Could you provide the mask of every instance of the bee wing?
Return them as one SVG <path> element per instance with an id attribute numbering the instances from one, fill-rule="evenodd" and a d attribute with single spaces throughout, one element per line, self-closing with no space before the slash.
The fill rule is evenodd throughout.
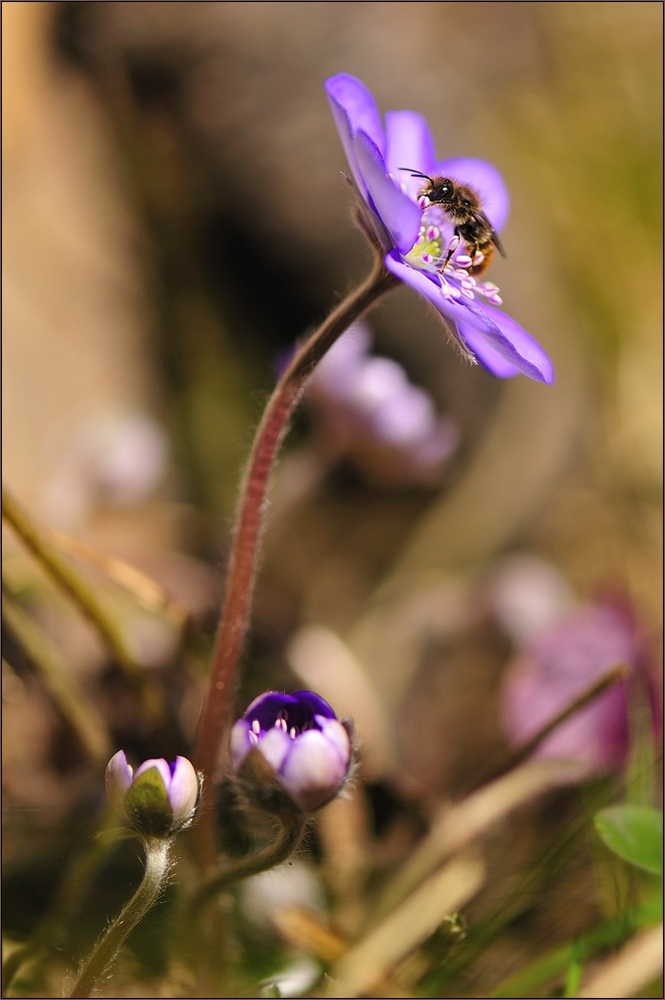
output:
<path id="1" fill-rule="evenodd" d="M 496 231 L 492 227 L 491 234 L 492 242 L 498 250 L 502 257 L 506 257 L 506 253 L 502 245 L 498 235 Z"/>
<path id="2" fill-rule="evenodd" d="M 498 235 L 485 213 L 481 211 L 476 211 L 475 216 L 476 220 L 487 227 L 491 233 L 491 240 L 494 245 L 502 256 L 505 258 L 506 254 Z"/>

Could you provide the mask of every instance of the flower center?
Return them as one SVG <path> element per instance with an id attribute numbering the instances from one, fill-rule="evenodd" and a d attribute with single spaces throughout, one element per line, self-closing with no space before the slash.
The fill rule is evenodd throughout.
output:
<path id="1" fill-rule="evenodd" d="M 472 260 L 462 239 L 454 234 L 448 239 L 444 229 L 450 230 L 450 224 L 440 206 L 430 204 L 426 198 L 420 197 L 417 202 L 423 210 L 422 222 L 416 242 L 404 257 L 405 262 L 414 268 L 437 276 L 442 292 L 446 298 L 465 298 L 474 299 L 478 294 L 495 306 L 503 304 L 498 286 L 491 282 L 479 281 L 469 273 L 469 269 L 482 260 L 482 255 L 476 254 L 476 258 Z"/>
<path id="2" fill-rule="evenodd" d="M 278 729 L 287 734 L 294 740 L 302 733 L 310 729 L 317 729 L 319 728 L 314 720 L 307 720 L 299 725 L 290 724 L 288 711 L 282 708 L 277 714 L 274 722 L 270 728 Z M 255 718 L 252 722 L 248 736 L 254 745 L 258 743 L 262 737 L 268 730 L 263 728 L 259 720 Z"/>

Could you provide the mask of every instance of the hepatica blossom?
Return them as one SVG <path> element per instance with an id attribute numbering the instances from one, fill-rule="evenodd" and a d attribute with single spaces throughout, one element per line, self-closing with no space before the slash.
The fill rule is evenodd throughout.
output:
<path id="1" fill-rule="evenodd" d="M 234 770 L 242 776 L 243 766 L 252 761 L 251 751 L 256 749 L 270 769 L 269 781 L 263 783 L 264 787 L 248 788 L 264 805 L 270 802 L 270 784 L 278 786 L 299 809 L 307 813 L 319 808 L 336 796 L 346 781 L 351 761 L 351 743 L 347 727 L 337 719 L 333 710 L 321 697 L 309 691 L 298 691 L 291 695 L 278 692 L 268 692 L 254 700 L 240 719 L 232 727 L 230 743 L 231 760 Z M 264 770 L 250 769 L 252 786 L 262 782 Z"/>
<path id="2" fill-rule="evenodd" d="M 424 117 L 409 110 L 388 112 L 383 124 L 372 95 L 361 81 L 347 74 L 339 74 L 326 81 L 327 94 L 355 184 L 362 200 L 364 221 L 383 250 L 386 269 L 426 298 L 446 321 L 463 353 L 471 360 L 481 362 L 498 377 L 510 377 L 520 373 L 549 384 L 554 381 L 553 365 L 541 347 L 511 318 L 496 307 L 501 304 L 497 285 L 478 280 L 471 272 L 479 263 L 469 258 L 467 245 L 454 234 L 454 225 L 441 204 L 434 204 L 423 194 L 429 185 L 425 178 L 447 178 L 471 188 L 478 195 L 483 211 L 497 234 L 506 222 L 510 200 L 501 176 L 495 168 L 482 160 L 461 158 L 437 161 L 432 137 Z"/>
<path id="3" fill-rule="evenodd" d="M 368 326 L 357 322 L 334 344 L 314 370 L 306 395 L 317 412 L 319 439 L 330 457 L 349 456 L 368 478 L 385 485 L 400 486 L 435 484 L 440 481 L 442 468 L 459 442 L 459 429 L 451 419 L 438 414 L 432 400 L 426 391 L 410 382 L 404 369 L 395 360 L 370 354 L 371 336 Z"/>

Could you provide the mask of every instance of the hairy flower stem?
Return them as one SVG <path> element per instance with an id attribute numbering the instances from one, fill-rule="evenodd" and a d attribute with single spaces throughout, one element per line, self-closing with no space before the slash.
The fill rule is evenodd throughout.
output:
<path id="1" fill-rule="evenodd" d="M 221 892 L 236 882 L 274 867 L 286 861 L 298 847 L 305 827 L 307 818 L 305 814 L 295 815 L 284 819 L 280 818 L 280 829 L 277 839 L 255 854 L 240 858 L 223 869 L 203 881 L 192 900 L 191 905 L 192 914 L 198 912 L 206 906 Z"/>
<path id="2" fill-rule="evenodd" d="M 146 865 L 142 881 L 134 895 L 103 935 L 91 954 L 69 996 L 71 998 L 83 998 L 90 997 L 94 986 L 116 956 L 127 936 L 145 915 L 158 898 L 165 887 L 169 870 L 169 856 L 171 841 L 166 839 L 153 838 L 145 840 L 146 856 Z"/>
<path id="3" fill-rule="evenodd" d="M 347 328 L 399 282 L 387 272 L 377 256 L 372 272 L 362 285 L 341 302 L 319 328 L 298 350 L 277 385 L 268 403 L 257 431 L 242 486 L 237 519 L 232 545 L 224 600 L 213 653 L 207 693 L 199 725 L 194 765 L 206 776 L 206 789 L 199 822 L 193 831 L 199 863 L 210 866 L 214 859 L 213 824 L 214 787 L 219 749 L 228 725 L 237 667 L 248 628 L 266 495 L 271 471 L 294 409 L 316 364 Z"/>
<path id="4" fill-rule="evenodd" d="M 278 818 L 279 827 L 275 832 L 274 839 L 257 853 L 235 859 L 205 877 L 188 899 L 183 900 L 176 937 L 180 959 L 187 967 L 191 976 L 191 995 L 204 996 L 226 996 L 229 956 L 227 922 L 228 914 L 223 906 L 211 906 L 227 888 L 244 879 L 270 869 L 286 861 L 298 847 L 307 821 L 307 815 L 294 811 Z"/>

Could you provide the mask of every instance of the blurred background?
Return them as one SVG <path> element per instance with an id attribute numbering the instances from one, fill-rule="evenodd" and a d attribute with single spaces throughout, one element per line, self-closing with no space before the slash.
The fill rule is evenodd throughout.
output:
<path id="1" fill-rule="evenodd" d="M 406 287 L 393 292 L 368 318 L 362 350 L 400 365 L 400 386 L 415 388 L 433 446 L 414 464 L 414 438 L 401 431 L 389 438 L 335 395 L 334 378 L 313 388 L 297 416 L 276 475 L 238 710 L 263 689 L 311 687 L 356 720 L 362 741 L 362 791 L 322 815 L 320 838 L 353 924 L 352 878 L 372 837 L 380 837 L 387 860 L 407 852 L 436 806 L 473 789 L 509 746 L 504 683 L 524 643 L 574 610 L 610 605 L 630 632 L 639 662 L 657 686 L 662 598 L 661 486 L 662 482 L 662 7 L 661 3 L 124 3 L 3 3 L 4 274 L 3 448 L 5 484 L 41 525 L 133 566 L 165 589 L 181 617 L 141 604 L 78 551 L 79 566 L 116 616 L 135 659 L 166 682 L 173 722 L 170 740 L 142 724 L 103 647 L 8 532 L 4 533 L 7 589 L 39 619 L 101 715 L 111 745 L 148 756 L 188 749 L 198 717 L 242 466 L 264 403 L 286 354 L 369 269 L 369 251 L 352 223 L 344 157 L 324 94 L 323 81 L 336 72 L 354 73 L 371 89 L 381 110 L 412 108 L 428 117 L 440 157 L 479 156 L 500 168 L 512 196 L 512 211 L 492 273 L 508 312 L 548 350 L 557 371 L 553 388 L 519 378 L 504 382 L 464 363 L 449 346 L 436 317 Z M 16 649 L 4 665 L 5 871 L 17 893 L 5 908 L 11 931 L 25 934 L 49 903 L 63 858 L 91 833 L 80 817 L 102 801 L 98 775 Z M 580 885 L 577 854 L 569 875 L 523 933 L 554 940 L 591 920 L 599 905 Z M 531 817 L 508 868 L 519 866 L 552 815 Z M 184 650 L 178 622 L 191 622 Z"/>

